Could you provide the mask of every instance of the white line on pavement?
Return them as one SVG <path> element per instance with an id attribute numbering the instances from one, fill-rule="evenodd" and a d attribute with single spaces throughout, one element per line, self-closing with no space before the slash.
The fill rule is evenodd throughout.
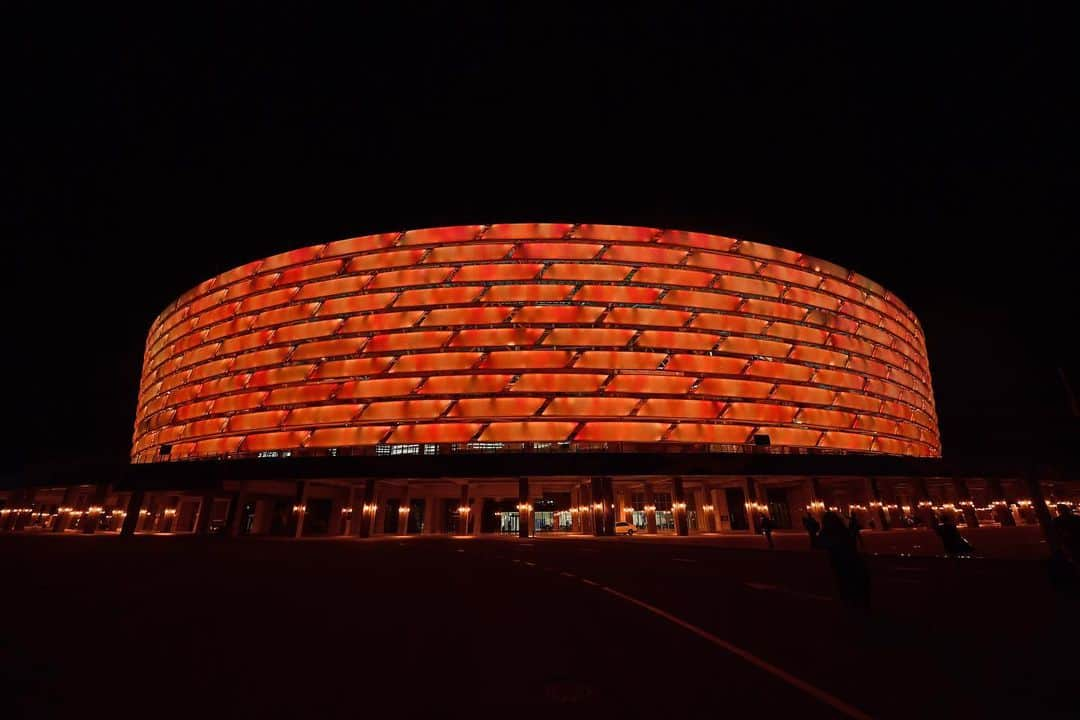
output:
<path id="1" fill-rule="evenodd" d="M 591 586 L 598 586 L 598 584 L 590 580 L 583 578 L 582 577 L 582 582 Z"/>
<path id="2" fill-rule="evenodd" d="M 718 637 L 699 627 L 645 602 L 605 586 L 602 589 L 612 595 L 638 606 L 691 632 L 766 672 L 838 711 L 848 717 L 860 720 L 871 720 L 870 716 L 838 698 L 733 644 Z M 582 580 L 591 585 L 596 585 L 588 580 Z"/>

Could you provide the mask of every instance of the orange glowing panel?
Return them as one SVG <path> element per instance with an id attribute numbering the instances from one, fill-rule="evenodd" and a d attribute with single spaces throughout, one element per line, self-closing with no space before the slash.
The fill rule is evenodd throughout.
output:
<path id="1" fill-rule="evenodd" d="M 276 306 L 282 305 L 290 301 L 297 292 L 297 288 L 292 287 L 288 288 L 284 288 L 246 297 L 241 303 L 238 312 L 241 314 L 257 311 Z"/>
<path id="2" fill-rule="evenodd" d="M 366 426 L 316 429 L 305 443 L 305 447 L 314 448 L 345 447 L 377 444 L 390 430 L 392 426 L 383 425 L 379 426 Z"/>
<path id="3" fill-rule="evenodd" d="M 356 354 L 369 339 L 362 337 L 329 340 L 318 342 L 310 342 L 299 344 L 290 359 L 294 360 L 300 360 L 319 359 Z"/>
<path id="4" fill-rule="evenodd" d="M 412 425 L 401 425 L 395 428 L 391 436 L 385 441 L 389 444 L 444 443 L 467 442 L 483 427 L 483 423 L 427 423 Z"/>
<path id="5" fill-rule="evenodd" d="M 483 225 L 464 225 L 406 231 L 400 242 L 404 245 L 437 244 L 466 242 L 476 239 L 483 229 Z"/>
<path id="6" fill-rule="evenodd" d="M 236 357 L 232 370 L 239 370 L 270 365 L 276 365 L 280 364 L 286 360 L 292 351 L 292 347 L 286 346 L 243 354 Z"/>
<path id="7" fill-rule="evenodd" d="M 379 420 L 404 420 L 430 418 L 438 417 L 448 408 L 452 401 L 439 399 L 420 399 L 416 400 L 372 402 L 364 411 L 361 417 L 364 421 Z"/>
<path id="8" fill-rule="evenodd" d="M 208 294 L 197 299 L 190 304 L 189 311 L 189 316 L 197 315 L 214 306 L 222 302 L 228 293 L 227 288 Z"/>
<path id="9" fill-rule="evenodd" d="M 780 358 L 786 357 L 791 350 L 792 345 L 785 343 L 738 336 L 727 336 L 720 345 L 719 350 L 726 353 L 773 357 Z"/>
<path id="10" fill-rule="evenodd" d="M 742 312 L 759 315 L 763 315 L 790 320 L 803 320 L 807 314 L 806 308 L 800 306 L 790 305 L 780 302 L 756 299 L 749 299 L 739 308 Z"/>
<path id="11" fill-rule="evenodd" d="M 661 288 L 629 286 L 599 286 L 587 285 L 575 294 L 574 300 L 580 302 L 606 303 L 645 304 L 654 303 L 662 292 Z"/>
<path id="12" fill-rule="evenodd" d="M 292 342 L 331 335 L 340 327 L 343 321 L 338 319 L 304 323 L 281 327 L 274 331 L 273 342 L 277 343 L 284 342 Z"/>
<path id="13" fill-rule="evenodd" d="M 209 397 L 235 391 L 244 388 L 249 382 L 253 375 L 246 373 L 239 373 L 207 382 L 196 388 L 199 397 Z"/>
<path id="14" fill-rule="evenodd" d="M 318 302 L 312 302 L 301 304 L 293 304 L 286 307 L 266 311 L 259 314 L 254 323 L 254 327 L 262 327 L 298 321 L 311 317 L 319 306 Z"/>
<path id="15" fill-rule="evenodd" d="M 861 452 L 865 452 L 869 450 L 874 438 L 872 435 L 863 435 L 833 431 L 825 432 L 820 442 L 821 447 L 837 448 Z"/>
<path id="16" fill-rule="evenodd" d="M 431 377 L 424 383 L 418 392 L 425 394 L 467 395 L 474 394 L 495 394 L 501 392 L 515 376 L 508 374 L 485 374 L 483 375 L 452 375 Z"/>
<path id="17" fill-rule="evenodd" d="M 605 393 L 627 393 L 657 395 L 668 394 L 685 394 L 697 379 L 694 377 L 663 374 L 625 373 L 616 376 L 605 386 Z"/>
<path id="18" fill-rule="evenodd" d="M 742 257 L 698 250 L 691 252 L 686 264 L 689 266 L 707 268 L 711 270 L 722 271 L 730 273 L 755 274 L 758 268 L 752 260 Z"/>
<path id="19" fill-rule="evenodd" d="M 650 242 L 660 231 L 655 228 L 647 228 L 632 226 L 593 224 L 581 224 L 573 232 L 574 237 L 586 239 L 610 241 L 637 242 L 641 243 Z"/>
<path id="20" fill-rule="evenodd" d="M 712 313 L 700 313 L 690 322 L 690 327 L 722 331 L 734 333 L 761 334 L 769 324 L 768 320 L 738 315 L 732 315 Z"/>
<path id="21" fill-rule="evenodd" d="M 247 452 L 261 452 L 273 450 L 282 450 L 302 447 L 311 431 L 285 431 L 279 432 L 253 434 L 246 437 L 241 447 Z"/>
<path id="22" fill-rule="evenodd" d="M 786 283 L 792 283 L 812 287 L 816 287 L 821 283 L 822 279 L 819 275 L 814 274 L 786 266 L 773 264 L 767 264 L 758 272 L 763 276 L 782 281 Z"/>
<path id="23" fill-rule="evenodd" d="M 791 423 L 799 408 L 766 403 L 742 403 L 734 402 L 729 404 L 722 417 L 727 420 L 735 420 L 771 423 Z"/>
<path id="24" fill-rule="evenodd" d="M 319 364 L 318 368 L 312 376 L 313 379 L 320 379 L 344 377 L 361 377 L 380 373 L 388 367 L 393 360 L 393 357 L 373 357 L 369 358 L 357 358 L 323 362 Z"/>
<path id="25" fill-rule="evenodd" d="M 346 271 L 352 273 L 374 271 L 397 267 L 407 267 L 416 265 L 425 254 L 423 249 L 414 248 L 367 254 L 354 257 L 349 261 Z M 418 284 L 416 283 L 403 283 L 407 284 Z"/>
<path id="26" fill-rule="evenodd" d="M 792 287 L 787 290 L 784 295 L 784 301 L 789 302 L 810 305 L 832 311 L 836 311 L 840 307 L 841 300 L 835 297 L 803 288 L 798 288 Z"/>
<path id="27" fill-rule="evenodd" d="M 183 435 L 186 438 L 220 434 L 224 431 L 228 418 L 215 418 L 205 420 L 195 421 L 184 426 Z"/>
<path id="28" fill-rule="evenodd" d="M 273 330 L 262 330 L 259 331 L 237 336 L 230 337 L 221 343 L 220 352 L 221 355 L 227 355 L 263 347 L 268 345 L 273 334 Z"/>
<path id="29" fill-rule="evenodd" d="M 613 422 L 596 421 L 585 423 L 581 430 L 576 433 L 574 440 L 581 442 L 654 442 L 659 441 L 664 432 L 670 427 L 670 423 L 659 422 Z"/>
<path id="30" fill-rule="evenodd" d="M 542 276 L 544 280 L 599 281 L 616 282 L 624 279 L 632 267 L 623 265 L 602 265 L 578 263 L 576 264 L 554 264 L 549 266 Z"/>
<path id="31" fill-rule="evenodd" d="M 531 397 L 501 397 L 497 398 L 482 398 L 462 399 L 457 401 L 448 413 L 448 417 L 476 417 L 495 418 L 533 415 L 545 401 L 545 398 Z"/>
<path id="32" fill-rule="evenodd" d="M 216 414 L 228 413 L 245 410 L 249 410 L 260 407 L 268 395 L 267 391 L 257 391 L 255 392 L 242 393 L 216 398 L 213 402 L 213 408 L 212 412 Z"/>
<path id="33" fill-rule="evenodd" d="M 746 373 L 752 376 L 776 378 L 785 380 L 803 382 L 808 381 L 813 373 L 813 369 L 808 367 L 786 363 L 757 360 L 753 360 Z"/>
<path id="34" fill-rule="evenodd" d="M 624 325 L 674 327 L 682 327 L 690 318 L 692 313 L 680 310 L 669 310 L 650 308 L 622 307 L 613 307 L 605 318 L 605 323 Z"/>
<path id="35" fill-rule="evenodd" d="M 451 282 L 485 282 L 530 280 L 535 278 L 544 266 L 540 263 L 493 263 L 478 265 L 467 265 L 463 267 L 451 278 Z"/>
<path id="36" fill-rule="evenodd" d="M 626 416 L 641 401 L 636 398 L 608 397 L 555 397 L 548 405 L 543 414 L 547 416 L 567 416 L 586 417 L 609 416 Z"/>
<path id="37" fill-rule="evenodd" d="M 222 305 L 199 316 L 196 321 L 195 327 L 200 328 L 212 325 L 216 327 L 221 327 L 216 323 L 220 323 L 233 317 L 241 303 L 234 302 Z M 248 325 L 254 319 L 249 318 Z"/>
<path id="38" fill-rule="evenodd" d="M 724 378 L 704 378 L 695 390 L 696 394 L 758 399 L 768 397 L 772 391 L 774 384 L 770 382 L 753 381 Z"/>
<path id="39" fill-rule="evenodd" d="M 792 402 L 802 405 L 831 405 L 837 395 L 836 391 L 818 387 L 794 385 L 778 384 L 770 399 Z"/>
<path id="40" fill-rule="evenodd" d="M 473 329 L 460 330 L 450 343 L 449 347 L 478 347 L 499 346 L 503 347 L 526 346 L 533 346 L 544 332 L 542 328 L 530 328 L 512 327 L 510 328 Z"/>
<path id="41" fill-rule="evenodd" d="M 228 424 L 228 431 L 235 432 L 274 428 L 280 427 L 283 421 L 288 414 L 288 410 L 273 410 L 235 415 L 230 418 Z"/>
<path id="42" fill-rule="evenodd" d="M 290 285 L 338 274 L 343 266 L 343 260 L 336 259 L 293 267 L 282 272 L 277 284 L 283 286 Z"/>
<path id="43" fill-rule="evenodd" d="M 851 356 L 847 365 L 847 369 L 853 371 L 873 375 L 880 377 L 887 377 L 889 373 L 889 369 L 885 364 L 859 356 Z"/>
<path id="44" fill-rule="evenodd" d="M 284 427 L 297 427 L 311 425 L 340 424 L 347 423 L 359 414 L 363 406 L 358 404 L 336 404 L 298 408 L 291 410 L 284 422 Z"/>
<path id="45" fill-rule="evenodd" d="M 724 409 L 725 403 L 720 401 L 661 398 L 651 398 L 646 400 L 637 413 L 639 417 L 699 418 L 704 419 L 716 418 Z"/>
<path id="46" fill-rule="evenodd" d="M 665 357 L 666 353 L 603 351 L 584 351 L 573 367 L 580 368 L 586 368 L 632 370 L 656 370 Z"/>
<path id="47" fill-rule="evenodd" d="M 747 364 L 747 360 L 733 357 L 700 355 L 674 354 L 670 359 L 665 369 L 671 371 L 695 373 L 738 375 L 742 373 Z"/>
<path id="48" fill-rule="evenodd" d="M 365 352 L 374 353 L 397 351 L 407 351 L 443 347 L 454 333 L 450 331 L 421 331 L 380 335 L 374 336 L 365 348 Z"/>
<path id="49" fill-rule="evenodd" d="M 533 284 L 492 286 L 484 296 L 484 302 L 540 302 L 565 300 L 574 289 L 574 285 L 553 284 L 549 285 Z"/>
<path id="50" fill-rule="evenodd" d="M 722 274 L 717 277 L 714 287 L 721 290 L 742 295 L 759 295 L 777 298 L 781 295 L 782 286 L 774 282 L 733 275 Z"/>
<path id="51" fill-rule="evenodd" d="M 517 239 L 539 240 L 563 238 L 569 233 L 573 226 L 567 223 L 512 223 L 510 224 L 497 224 L 490 226 L 483 237 L 488 240 Z"/>
<path id="52" fill-rule="evenodd" d="M 336 395 L 336 399 L 368 399 L 401 396 L 410 394 L 420 382 L 421 378 L 409 377 L 360 380 L 355 380 L 344 383 Z"/>
<path id="53" fill-rule="evenodd" d="M 434 372 L 445 372 L 472 368 L 482 358 L 482 353 L 478 352 L 437 353 L 421 354 L 400 357 L 390 371 L 392 373 Z"/>
<path id="54" fill-rule="evenodd" d="M 519 246 L 514 253 L 514 257 L 519 259 L 542 260 L 586 260 L 594 258 L 602 250 L 603 246 L 598 244 L 576 243 L 526 243 Z"/>
<path id="55" fill-rule="evenodd" d="M 214 343 L 203 346 L 183 355 L 180 362 L 181 367 L 184 367 L 206 361 L 215 355 L 221 344 L 219 343 Z"/>
<path id="56" fill-rule="evenodd" d="M 840 353 L 821 348 L 802 345 L 796 345 L 788 359 L 795 360 L 793 361 L 805 362 L 838 367 L 843 367 L 847 364 L 848 356 Z"/>
<path id="57" fill-rule="evenodd" d="M 782 262 L 792 264 L 797 264 L 803 257 L 800 253 L 756 242 L 742 241 L 735 250 L 735 251 L 741 254 L 748 255 L 762 259 Z"/>
<path id="58" fill-rule="evenodd" d="M 862 388 L 865 382 L 863 377 L 851 373 L 833 370 L 823 369 L 818 369 L 815 374 L 813 379 L 815 383 L 850 388 Z"/>
<path id="59" fill-rule="evenodd" d="M 506 257 L 514 246 L 508 243 L 501 244 L 489 244 L 454 246 L 445 246 L 433 248 L 424 261 L 426 264 L 473 262 L 502 259 Z"/>
<path id="60" fill-rule="evenodd" d="M 702 350 L 710 350 L 721 340 L 720 336 L 704 333 L 662 331 L 652 330 L 642 331 L 637 342 L 637 347 L 650 348 L 660 348 Z"/>
<path id="61" fill-rule="evenodd" d="M 323 302 L 317 314 L 322 316 L 357 313 L 386 307 L 396 298 L 397 293 L 387 293 L 365 294 L 331 299 Z"/>
<path id="62" fill-rule="evenodd" d="M 864 293 L 859 289 L 847 283 L 831 278 L 826 278 L 822 284 L 820 289 L 826 292 L 843 297 L 856 303 L 862 303 L 864 298 Z"/>
<path id="63" fill-rule="evenodd" d="M 697 443 L 742 444 L 747 443 L 754 426 L 719 424 L 679 423 L 675 428 L 667 440 L 678 442 Z"/>
<path id="64" fill-rule="evenodd" d="M 867 412 L 876 412 L 882 408 L 882 399 L 857 393 L 849 392 L 838 392 L 834 404 L 840 407 L 845 407 Z"/>
<path id="65" fill-rule="evenodd" d="M 729 251 L 737 244 L 737 240 L 730 238 L 702 233 L 673 230 L 664 230 L 659 239 L 659 243 L 669 243 L 679 245 L 688 246 L 723 252 Z"/>
<path id="66" fill-rule="evenodd" d="M 505 306 L 482 306 L 480 307 L 458 308 L 444 308 L 431 310 L 423 320 L 421 326 L 480 325 L 502 323 L 506 321 L 513 308 Z"/>
<path id="67" fill-rule="evenodd" d="M 511 351 L 491 352 L 480 367 L 493 369 L 512 368 L 532 369 L 539 368 L 565 368 L 573 354 L 568 351 L 548 350 L 538 350 L 534 351 Z"/>
<path id="68" fill-rule="evenodd" d="M 472 302 L 486 289 L 482 286 L 456 286 L 452 287 L 429 288 L 404 291 L 395 303 L 395 307 L 434 305 L 459 304 Z"/>
<path id="69" fill-rule="evenodd" d="M 325 384 L 307 385 L 295 387 L 277 388 L 272 391 L 264 404 L 268 405 L 292 405 L 319 402 L 324 402 L 334 395 L 341 385 L 337 383 L 323 383 Z"/>
<path id="70" fill-rule="evenodd" d="M 189 454 L 200 455 L 198 456 L 231 454 L 237 452 L 244 439 L 244 436 L 228 436 L 224 437 L 203 440 L 196 442 L 193 450 Z M 176 453 L 175 446 L 172 454 Z"/>
<path id="71" fill-rule="evenodd" d="M 359 293 L 371 279 L 372 275 L 353 275 L 317 282 L 308 283 L 302 286 L 297 296 L 298 301 L 329 296 Z"/>
<path id="72" fill-rule="evenodd" d="M 865 392 L 877 395 L 881 395 L 886 397 L 895 399 L 900 397 L 901 389 L 896 385 L 892 383 L 876 379 L 868 379 L 865 388 Z"/>
<path id="73" fill-rule="evenodd" d="M 604 374 L 553 373 L 522 374 L 519 379 L 509 390 L 519 392 L 569 393 L 592 392 L 596 391 L 608 376 Z"/>
<path id="74" fill-rule="evenodd" d="M 348 318 L 339 334 L 349 334 L 367 332 L 376 332 L 384 330 L 411 327 L 415 325 L 423 315 L 423 310 L 414 310 L 410 311 L 386 312 L 355 316 Z M 368 351 L 375 351 L 369 346 Z"/>
<path id="75" fill-rule="evenodd" d="M 724 311 L 733 311 L 740 306 L 743 300 L 741 296 L 701 291 L 675 289 L 668 292 L 661 302 L 666 305 L 673 305 Z"/>
<path id="76" fill-rule="evenodd" d="M 773 322 L 764 333 L 769 335 L 797 341 L 802 343 L 825 344 L 829 333 L 821 329 L 800 325 L 778 322 Z"/>
<path id="77" fill-rule="evenodd" d="M 708 287 L 716 277 L 713 273 L 695 270 L 679 269 L 664 267 L 642 267 L 634 274 L 633 282 L 695 287 Z"/>
<path id="78" fill-rule="evenodd" d="M 868 415 L 860 415 L 856 418 L 855 427 L 859 429 L 872 432 L 878 434 L 897 434 L 898 429 L 896 421 Z"/>
<path id="79" fill-rule="evenodd" d="M 284 384 L 302 381 L 306 379 L 314 369 L 314 365 L 306 364 L 304 365 L 294 365 L 258 371 L 251 374 L 247 387 L 251 388 Z"/>
<path id="80" fill-rule="evenodd" d="M 565 440 L 577 426 L 577 422 L 541 421 L 525 421 L 523 422 L 500 422 L 492 423 L 483 431 L 478 439 L 481 442 L 555 442 Z"/>
<path id="81" fill-rule="evenodd" d="M 373 279 L 368 287 L 374 289 L 394 288 L 417 285 L 436 284 L 444 282 L 448 276 L 452 272 L 452 268 L 446 267 L 422 267 L 412 269 L 381 272 Z"/>
<path id="82" fill-rule="evenodd" d="M 253 275 L 263 262 L 262 260 L 251 262 L 221 274 L 216 279 L 215 287 L 224 287 L 239 280 L 245 279 Z"/>
<path id="83" fill-rule="evenodd" d="M 603 307 L 593 306 L 567 305 L 565 306 L 528 306 L 520 308 L 513 318 L 513 323 L 546 324 L 585 324 L 594 322 L 603 311 Z"/>
<path id="84" fill-rule="evenodd" d="M 326 247 L 323 257 L 335 257 L 374 250 L 392 246 L 401 233 L 393 232 L 352 238 L 329 243 Z"/>
<path id="85" fill-rule="evenodd" d="M 874 437 L 873 450 L 880 453 L 899 455 L 912 455 L 916 454 L 915 450 L 912 443 L 900 439 L 881 437 Z"/>
<path id="86" fill-rule="evenodd" d="M 632 329 L 583 328 L 553 328 L 544 339 L 543 345 L 598 347 L 608 346 L 624 347 L 634 335 L 636 331 Z"/>
<path id="87" fill-rule="evenodd" d="M 758 432 L 766 434 L 770 437 L 770 443 L 774 445 L 787 446 L 798 446 L 813 447 L 817 445 L 823 433 L 819 430 L 775 427 L 761 427 Z"/>
<path id="88" fill-rule="evenodd" d="M 875 347 L 870 343 L 842 333 L 834 333 L 829 336 L 829 344 L 844 351 L 857 353 L 868 356 L 873 354 Z"/>
<path id="89" fill-rule="evenodd" d="M 239 282 L 229 287 L 227 298 L 231 300 L 243 298 L 247 296 L 267 290 L 275 286 L 279 277 L 279 273 L 268 273 Z"/>
<path id="90" fill-rule="evenodd" d="M 653 264 L 676 265 L 680 264 L 687 254 L 687 250 L 661 247 L 654 245 L 613 245 L 603 254 L 602 259 L 615 262 L 627 262 L 637 264 Z"/>
<path id="91" fill-rule="evenodd" d="M 818 408 L 804 408 L 796 415 L 796 422 L 802 424 L 827 426 L 837 428 L 851 428 L 855 418 L 854 413 L 843 412 Z"/>

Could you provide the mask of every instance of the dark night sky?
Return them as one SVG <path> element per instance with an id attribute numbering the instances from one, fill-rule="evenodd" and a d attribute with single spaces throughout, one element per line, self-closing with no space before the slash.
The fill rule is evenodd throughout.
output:
<path id="1" fill-rule="evenodd" d="M 1026 4 L 985 3 L 947 12 L 860 4 L 746 2 L 709 12 L 624 7 L 616 12 L 556 13 L 548 9 L 463 11 L 454 4 L 409 5 L 345 16 L 312 15 L 309 6 L 164 10 L 140 6 L 25 9 L 14 18 L 16 60 L 7 65 L 5 161 L 16 188 L 7 197 L 14 291 L 5 296 L 16 332 L 5 341 L 5 375 L 15 390 L 16 406 L 5 414 L 4 469 L 28 462 L 126 458 L 145 334 L 154 315 L 186 288 L 233 265 L 294 247 L 378 231 L 470 222 L 555 220 L 655 225 L 735 235 L 814 254 L 860 271 L 898 293 L 920 317 L 927 333 L 945 452 L 950 457 L 1018 449 L 1042 432 L 1060 432 L 1069 408 L 1056 368 L 1065 366 L 1080 386 L 1071 337 L 1077 327 L 1074 209 L 1076 58 L 1072 18 L 1045 15 Z"/>

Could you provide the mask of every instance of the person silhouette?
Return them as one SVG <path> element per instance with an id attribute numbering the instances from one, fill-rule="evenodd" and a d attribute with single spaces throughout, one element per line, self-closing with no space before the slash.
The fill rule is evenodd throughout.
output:
<path id="1" fill-rule="evenodd" d="M 772 533 L 774 525 L 770 517 L 763 514 L 758 522 L 762 533 L 765 537 L 767 541 L 769 549 L 774 549 L 774 545 L 772 537 Z"/>
<path id="2" fill-rule="evenodd" d="M 821 530 L 818 536 L 818 545 L 827 552 L 841 599 L 849 607 L 867 611 L 870 606 L 870 577 L 868 569 L 857 550 L 855 537 L 845 525 L 840 515 L 833 511 L 828 511 L 823 517 Z"/>
<path id="3" fill-rule="evenodd" d="M 809 536 L 811 549 L 816 548 L 818 544 L 818 535 L 821 529 L 821 525 L 810 512 L 806 509 L 802 522 Z"/>

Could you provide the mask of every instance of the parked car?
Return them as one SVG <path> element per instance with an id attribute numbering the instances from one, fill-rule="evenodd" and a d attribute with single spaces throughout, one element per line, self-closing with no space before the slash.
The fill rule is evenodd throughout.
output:
<path id="1" fill-rule="evenodd" d="M 627 535 L 632 536 L 637 530 L 635 526 L 628 522 L 624 521 L 619 521 L 615 523 L 615 535 Z"/>

